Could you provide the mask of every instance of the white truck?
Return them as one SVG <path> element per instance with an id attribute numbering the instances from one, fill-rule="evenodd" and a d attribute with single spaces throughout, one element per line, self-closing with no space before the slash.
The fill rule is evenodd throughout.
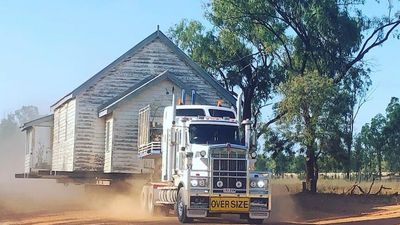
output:
<path id="1" fill-rule="evenodd" d="M 271 192 L 269 182 L 269 174 L 254 171 L 254 165 L 256 156 L 255 139 L 249 121 L 240 121 L 240 104 L 237 104 L 238 113 L 229 108 L 205 105 L 176 105 L 175 96 L 173 96 L 172 106 L 165 107 L 162 126 L 154 125 L 150 118 L 149 109 L 140 110 L 139 123 L 139 156 L 143 158 L 152 158 L 155 162 L 155 171 L 162 171 L 152 177 L 154 182 L 147 183 L 143 188 L 141 194 L 142 207 L 149 213 L 169 211 L 174 208 L 179 221 L 183 223 L 192 222 L 194 218 L 201 218 L 223 214 L 240 214 L 241 218 L 248 219 L 250 223 L 260 224 L 265 219 L 269 217 L 271 208 Z"/>
<path id="2" fill-rule="evenodd" d="M 255 137 L 250 120 L 241 121 L 241 94 L 236 104 L 237 112 L 232 109 L 219 106 L 201 105 L 195 105 L 193 96 L 191 105 L 176 105 L 175 94 L 172 94 L 172 106 L 153 108 L 149 105 L 139 110 L 138 125 L 138 154 L 144 163 L 149 163 L 149 171 L 137 174 L 121 173 L 106 173 L 99 171 L 55 171 L 49 170 L 29 171 L 22 174 L 15 174 L 16 178 L 56 179 L 60 183 L 83 184 L 90 191 L 97 188 L 115 188 L 119 191 L 130 189 L 128 182 L 146 183 L 141 190 L 137 190 L 140 194 L 142 207 L 150 214 L 158 212 L 167 212 L 171 209 L 175 209 L 179 221 L 183 223 L 190 222 L 195 218 L 200 218 L 216 216 L 223 214 L 240 214 L 241 218 L 248 219 L 250 223 L 262 223 L 264 219 L 269 217 L 271 209 L 271 193 L 268 173 L 255 171 L 254 166 L 256 158 Z M 158 113 L 159 109 L 164 109 L 163 115 Z M 50 120 L 46 117 L 40 120 Z"/>

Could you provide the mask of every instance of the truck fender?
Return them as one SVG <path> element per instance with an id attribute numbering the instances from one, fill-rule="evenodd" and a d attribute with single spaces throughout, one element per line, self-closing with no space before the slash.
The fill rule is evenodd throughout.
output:
<path id="1" fill-rule="evenodd" d="M 178 186 L 178 188 L 177 195 L 182 189 L 184 196 L 184 201 L 185 205 L 188 205 L 189 200 L 188 197 L 187 193 L 187 189 L 184 184 L 183 182 L 180 182 Z"/>

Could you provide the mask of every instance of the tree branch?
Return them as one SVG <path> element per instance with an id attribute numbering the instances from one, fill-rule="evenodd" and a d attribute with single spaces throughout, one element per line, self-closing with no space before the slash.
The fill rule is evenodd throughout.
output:
<path id="1" fill-rule="evenodd" d="M 364 43 L 361 49 L 355 58 L 346 65 L 345 66 L 344 70 L 339 73 L 334 79 L 334 82 L 337 83 L 345 76 L 350 68 L 355 64 L 364 58 L 365 54 L 369 52 L 369 51 L 377 46 L 381 45 L 383 43 L 387 40 L 389 36 L 400 23 L 400 19 L 386 24 L 385 24 L 375 29 L 373 32 L 367 39 Z M 379 39 L 379 32 L 383 32 L 384 29 L 391 26 L 392 26 L 386 33 L 384 37 L 381 39 Z M 373 43 L 368 46 L 368 44 L 373 37 L 376 35 L 378 34 L 378 35 Z"/>
<path id="2" fill-rule="evenodd" d="M 284 111 L 280 113 L 281 114 L 276 115 L 276 117 L 270 120 L 265 123 L 261 124 L 260 129 L 261 130 L 265 130 L 269 127 L 268 126 L 276 122 L 282 118 L 287 112 L 288 111 Z M 260 132 L 257 134 L 257 138 L 258 138 L 264 133 Z"/>

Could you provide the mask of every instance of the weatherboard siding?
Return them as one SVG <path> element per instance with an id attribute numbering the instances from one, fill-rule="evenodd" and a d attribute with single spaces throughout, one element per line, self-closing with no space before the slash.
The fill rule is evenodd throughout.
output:
<path id="1" fill-rule="evenodd" d="M 105 118 L 98 118 L 98 111 L 100 106 L 125 92 L 128 89 L 142 80 L 149 76 L 155 76 L 167 70 L 172 73 L 183 82 L 195 88 L 198 93 L 211 104 L 216 104 L 217 100 L 221 98 L 220 94 L 194 70 L 177 56 L 171 49 L 158 38 L 154 40 L 133 55 L 128 57 L 113 68 L 109 68 L 99 79 L 95 80 L 91 85 L 76 96 L 76 106 L 78 110 L 76 113 L 76 133 L 74 134 L 75 140 L 73 143 L 75 147 L 74 151 L 69 148 L 65 150 L 59 145 L 55 147 L 57 158 L 53 160 L 53 168 L 69 170 L 95 171 L 103 171 L 105 167 Z M 120 171 L 135 171 L 138 165 L 136 155 L 133 156 L 129 145 L 119 142 L 114 146 L 119 148 L 118 154 L 112 155 L 113 159 L 130 161 L 120 167 L 112 167 Z M 126 138 L 128 132 L 134 139 L 135 137 L 131 135 L 136 132 L 137 127 L 127 127 L 123 128 L 119 127 L 114 133 L 115 138 L 121 137 Z M 64 107 L 60 107 L 55 110 L 55 122 L 55 126 L 57 122 L 56 117 L 63 115 L 62 111 Z M 146 97 L 150 100 L 160 97 L 155 95 L 150 95 Z M 61 125 L 58 129 L 62 131 L 63 127 Z M 171 91 L 170 86 L 167 90 Z"/>
<path id="2" fill-rule="evenodd" d="M 52 168 L 53 171 L 73 171 L 74 167 L 73 159 L 74 153 L 75 129 L 76 101 L 77 100 L 73 99 L 63 104 L 63 105 L 55 110 L 54 115 L 53 145 Z"/>
<path id="3" fill-rule="evenodd" d="M 163 111 L 165 107 L 171 105 L 172 101 L 172 93 L 166 94 L 165 90 L 174 86 L 176 93 L 180 93 L 180 88 L 175 84 L 168 80 L 164 80 L 151 86 L 142 92 L 125 102 L 115 109 L 113 113 L 114 123 L 114 130 L 115 134 L 113 138 L 112 161 L 111 172 L 140 173 L 145 163 L 137 157 L 138 150 L 138 146 L 137 142 L 138 138 L 138 120 L 139 110 L 149 105 L 151 109 L 151 119 L 155 122 L 162 123 Z"/>

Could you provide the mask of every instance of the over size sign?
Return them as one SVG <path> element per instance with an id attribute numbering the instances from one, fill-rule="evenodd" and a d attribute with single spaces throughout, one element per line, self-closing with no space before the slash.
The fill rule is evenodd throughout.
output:
<path id="1" fill-rule="evenodd" d="M 244 212 L 248 212 L 249 210 L 249 198 L 231 197 L 212 197 L 210 201 L 210 210 L 213 211 L 223 211 L 228 212 L 226 211 Z"/>

